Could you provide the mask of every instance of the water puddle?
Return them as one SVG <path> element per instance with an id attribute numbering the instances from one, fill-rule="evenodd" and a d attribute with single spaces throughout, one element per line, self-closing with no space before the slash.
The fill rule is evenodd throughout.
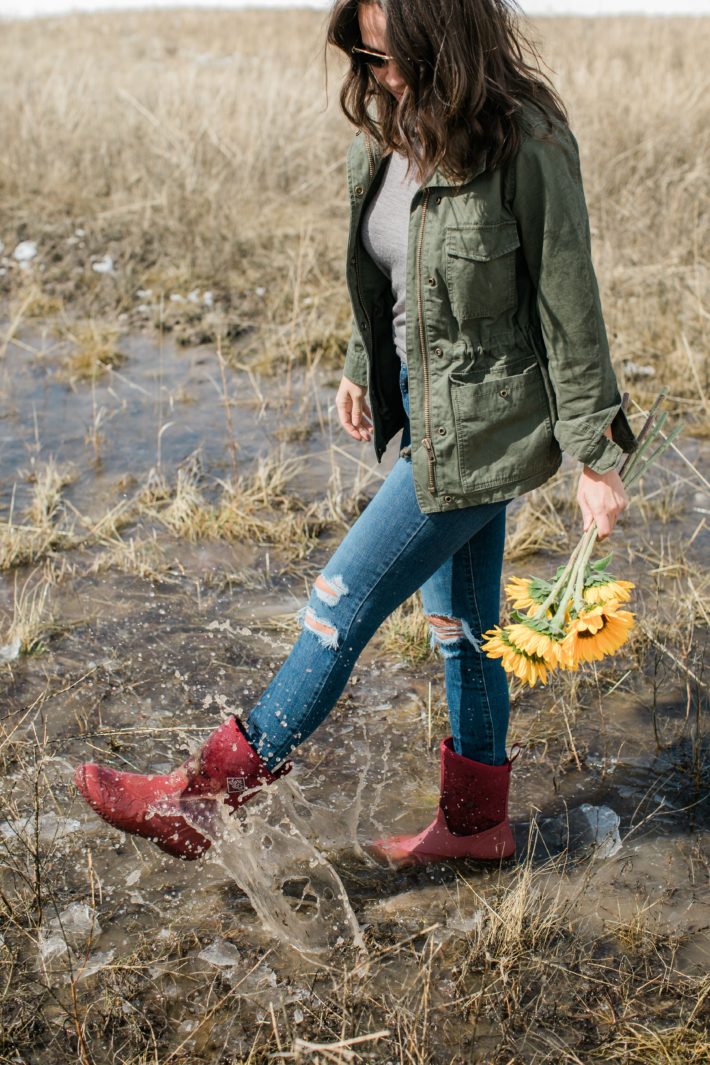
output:
<path id="1" fill-rule="evenodd" d="M 514 769 L 510 808 L 518 850 L 511 866 L 440 865 L 404 870 L 382 867 L 367 854 L 368 840 L 422 829 L 433 818 L 438 800 L 439 740 L 448 734 L 442 662 L 425 651 L 416 663 L 378 635 L 366 649 L 332 715 L 296 754 L 294 771 L 233 815 L 218 803 L 191 803 L 183 812 L 214 842 L 204 861 L 185 864 L 107 827 L 76 797 L 71 767 L 90 758 L 126 770 L 165 772 L 195 750 L 228 710 L 245 716 L 289 650 L 297 631 L 295 616 L 331 549 L 396 457 L 392 448 L 382 467 L 335 429 L 333 381 L 293 371 L 290 381 L 260 381 L 241 369 L 221 371 L 213 352 L 128 337 L 121 365 L 90 383 L 68 380 L 64 347 L 39 325 L 16 335 L 0 367 L 0 511 L 28 529 L 39 518 L 50 538 L 0 576 L 0 679 L 2 683 L 0 881 L 15 914 L 3 934 L 33 977 L 80 1003 L 100 1002 L 105 1030 L 121 1031 L 138 1061 L 147 1044 L 136 1013 L 150 1017 L 171 1052 L 198 1062 L 250 1055 L 301 1055 L 300 1060 L 399 1060 L 399 1047 L 427 1047 L 434 1062 L 492 1060 L 505 1025 L 507 1061 L 516 1055 L 514 994 L 533 1002 L 540 991 L 579 1021 L 574 1002 L 602 1010 L 587 994 L 606 978 L 594 965 L 638 967 L 637 993 L 658 980 L 657 959 L 681 968 L 688 987 L 706 965 L 710 820 L 705 706 L 702 685 L 703 574 L 707 565 L 707 496 L 684 462 L 671 456 L 628 517 L 615 547 L 621 575 L 637 581 L 638 637 L 618 662 L 530 693 L 514 687 L 510 737 L 525 748 Z M 562 554 L 545 543 L 505 573 L 550 572 Z M 572 472 L 538 502 L 571 522 Z M 520 544 L 527 502 L 511 506 L 510 543 Z M 38 509 L 38 487 L 53 462 L 59 480 L 45 486 L 50 511 Z M 67 1022 L 47 992 L 47 1032 Z M 239 503 L 229 512 L 225 485 L 243 477 Z M 689 438 L 683 450 L 696 463 L 702 444 Z M 216 536 L 214 523 L 229 517 L 230 535 Z M 347 1043 L 365 1031 L 372 1043 Z"/>

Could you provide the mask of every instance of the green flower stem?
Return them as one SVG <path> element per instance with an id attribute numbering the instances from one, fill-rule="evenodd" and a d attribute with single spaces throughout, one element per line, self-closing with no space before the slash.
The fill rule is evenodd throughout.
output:
<path id="1" fill-rule="evenodd" d="M 625 486 L 632 486 L 646 471 L 673 443 L 675 439 L 681 432 L 684 426 L 681 423 L 664 439 L 662 444 L 657 447 L 640 467 L 633 469 L 631 475 L 625 483 Z"/>
<path id="2" fill-rule="evenodd" d="M 638 449 L 649 432 L 655 418 L 655 415 L 661 403 L 667 397 L 667 390 L 665 386 L 657 396 L 649 411 L 645 422 L 638 434 L 636 438 L 636 451 L 627 454 L 623 464 L 619 472 L 623 480 L 634 463 Z"/>
<path id="3" fill-rule="evenodd" d="M 591 534 L 588 547 L 580 557 L 576 569 L 574 591 L 574 600 L 575 610 L 580 611 L 584 608 L 584 604 L 583 591 L 587 568 L 591 555 L 597 539 L 598 531 L 595 521 L 590 528 Z"/>
<path id="4" fill-rule="evenodd" d="M 590 542 L 593 546 L 597 534 L 596 525 L 592 524 L 579 542 L 578 549 L 571 560 L 573 564 L 566 570 L 564 589 L 559 597 L 557 610 L 550 623 L 551 630 L 562 631 L 563 623 L 566 611 L 574 592 L 578 568 L 581 562 L 587 559 L 590 551 Z M 586 560 L 584 564 L 586 569 Z"/>
<path id="5" fill-rule="evenodd" d="M 650 423 L 654 417 L 661 404 L 668 394 L 668 387 L 663 386 L 653 403 L 648 414 L 647 423 Z M 644 434 L 644 427 L 643 427 L 639 436 L 640 439 Z"/>
<path id="6" fill-rule="evenodd" d="M 638 467 L 644 455 L 655 442 L 658 435 L 667 417 L 667 412 L 663 412 L 655 423 L 652 425 L 644 436 L 636 450 L 633 454 L 631 460 L 623 471 L 622 481 L 626 484 Z"/>
<path id="7" fill-rule="evenodd" d="M 664 399 L 667 397 L 668 391 L 664 386 L 657 396 L 649 410 L 646 421 L 642 427 L 637 437 L 637 443 L 640 444 L 648 433 L 650 427 L 654 420 L 656 413 Z"/>
<path id="8" fill-rule="evenodd" d="M 584 581 L 584 574 L 587 570 L 587 565 L 595 543 L 597 535 L 596 523 L 592 522 L 583 539 L 584 546 L 578 556 L 574 567 L 560 600 L 556 615 L 552 619 L 550 627 L 561 633 L 564 625 L 564 617 L 569 604 L 577 593 L 577 588 L 580 580 Z"/>
<path id="9" fill-rule="evenodd" d="M 553 585 L 547 598 L 538 609 L 533 616 L 533 620 L 537 620 L 545 618 L 547 611 L 552 604 L 556 602 L 557 596 L 559 591 L 566 582 L 583 546 L 585 537 L 583 536 L 578 542 L 566 564 L 562 573 L 558 579 Z"/>

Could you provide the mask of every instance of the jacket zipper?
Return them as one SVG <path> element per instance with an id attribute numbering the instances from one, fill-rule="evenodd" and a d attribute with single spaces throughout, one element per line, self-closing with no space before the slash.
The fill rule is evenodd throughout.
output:
<path id="1" fill-rule="evenodd" d="M 365 305 L 362 293 L 361 283 L 359 258 L 356 238 L 353 250 L 355 265 L 356 282 L 358 295 L 360 304 L 371 340 L 372 334 L 372 329 L 370 320 Z M 374 174 L 374 163 L 369 136 L 365 132 L 365 139 L 368 157 L 368 165 L 370 182 Z M 371 346 L 363 336 L 363 340 L 369 357 L 371 356 Z"/>
<path id="2" fill-rule="evenodd" d="M 422 202 L 422 213 L 416 255 L 417 285 L 417 304 L 420 351 L 422 362 L 424 378 L 424 414 L 425 436 L 422 442 L 427 454 L 428 470 L 428 491 L 435 496 L 437 492 L 435 473 L 435 458 L 431 438 L 430 384 L 429 377 L 429 365 L 426 333 L 423 310 L 422 255 L 424 230 L 430 191 L 428 188 L 424 190 Z"/>
<path id="3" fill-rule="evenodd" d="M 375 168 L 371 144 L 369 134 L 364 133 L 368 159 L 368 166 L 370 181 L 373 177 Z"/>

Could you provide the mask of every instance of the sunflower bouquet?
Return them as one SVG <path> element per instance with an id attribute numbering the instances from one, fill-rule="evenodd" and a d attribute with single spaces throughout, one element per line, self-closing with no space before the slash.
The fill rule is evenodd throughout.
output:
<path id="1" fill-rule="evenodd" d="M 634 615 L 624 607 L 634 586 L 631 581 L 616 579 L 609 570 L 612 555 L 592 562 L 592 554 L 597 537 L 597 527 L 593 522 L 578 543 L 567 563 L 559 568 L 552 579 L 513 577 L 504 588 L 513 608 L 510 623 L 504 627 L 497 626 L 483 634 L 482 648 L 489 658 L 501 660 L 504 669 L 529 685 L 546 684 L 549 673 L 558 669 L 575 670 L 583 663 L 597 661 L 615 653 L 627 640 L 634 623 Z M 660 392 L 638 436 L 636 450 L 625 458 L 619 477 L 628 490 L 672 443 L 681 430 L 680 424 L 667 437 L 661 432 L 668 413 L 658 411 L 666 392 Z"/>

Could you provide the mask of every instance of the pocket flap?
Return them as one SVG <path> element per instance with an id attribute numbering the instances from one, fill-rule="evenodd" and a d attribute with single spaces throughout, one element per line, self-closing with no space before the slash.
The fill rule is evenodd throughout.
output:
<path id="1" fill-rule="evenodd" d="M 494 224 L 475 223 L 446 227 L 446 253 L 452 257 L 467 259 L 474 261 L 489 261 L 511 252 L 521 246 L 516 222 L 512 220 Z"/>

